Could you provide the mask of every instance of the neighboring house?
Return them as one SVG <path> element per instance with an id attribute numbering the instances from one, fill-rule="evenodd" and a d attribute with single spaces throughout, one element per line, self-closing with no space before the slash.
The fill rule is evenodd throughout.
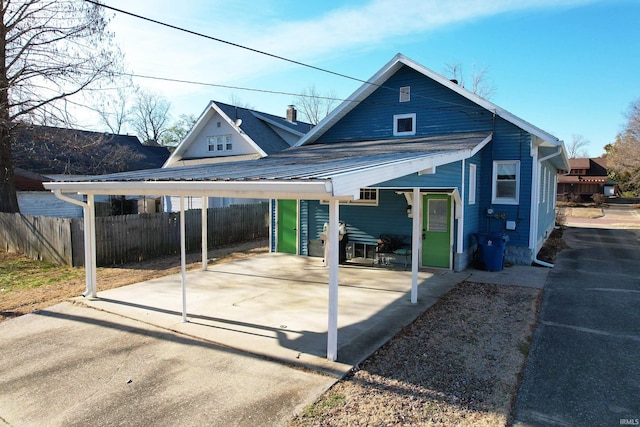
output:
<path id="1" fill-rule="evenodd" d="M 293 105 L 288 106 L 284 118 L 242 107 L 235 106 L 216 101 L 211 101 L 185 138 L 181 141 L 165 164 L 164 168 L 238 161 L 262 158 L 289 148 L 294 145 L 311 129 L 312 125 L 297 120 L 297 111 Z M 221 198 L 209 198 L 208 207 L 219 207 L 237 203 L 248 203 L 247 199 Z M 179 201 L 177 197 L 165 197 L 164 202 L 166 211 L 179 211 Z M 188 198 L 185 202 L 188 209 L 199 209 L 202 205 L 201 198 Z"/>
<path id="2" fill-rule="evenodd" d="M 616 182 L 610 178 L 608 175 L 606 158 L 601 157 L 597 158 L 575 158 L 569 159 L 570 172 L 560 171 L 558 177 L 558 184 L 557 195 L 559 200 L 569 200 L 577 198 L 588 200 L 595 194 L 601 194 L 608 197 L 616 195 Z"/>
<path id="3" fill-rule="evenodd" d="M 20 210 L 22 214 L 67 217 L 75 217 L 82 216 L 82 208 L 61 201 L 43 188 L 43 182 L 137 170 L 160 168 L 170 155 L 166 147 L 142 145 L 136 136 L 111 134 L 45 126 L 25 125 L 17 128 L 13 134 L 12 153 L 14 166 L 16 170 L 16 183 Z M 112 197 L 117 211 L 134 213 L 138 211 L 137 197 L 131 195 L 126 202 L 127 208 L 123 209 L 123 199 L 119 197 Z M 111 208 L 103 210 L 111 212 Z"/>

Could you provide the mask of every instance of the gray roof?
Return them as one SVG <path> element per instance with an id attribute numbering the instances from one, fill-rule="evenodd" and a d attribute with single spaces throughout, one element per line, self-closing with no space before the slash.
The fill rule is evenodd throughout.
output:
<path id="1" fill-rule="evenodd" d="M 233 181 L 272 180 L 303 180 L 330 179 L 333 175 L 374 166 L 466 150 L 472 150 L 488 138 L 491 133 L 479 132 L 477 133 L 451 134 L 411 139 L 402 139 L 331 143 L 294 147 L 261 159 L 213 164 L 185 166 L 167 169 L 158 169 L 88 177 L 82 180 L 92 182 L 138 181 Z"/>
<path id="2" fill-rule="evenodd" d="M 271 121 L 278 124 L 283 127 L 302 134 L 307 133 L 311 128 L 310 124 L 302 122 L 289 122 L 284 118 L 246 108 L 234 106 L 216 101 L 213 102 L 232 120 L 241 119 L 242 123 L 241 127 L 244 132 L 269 155 L 276 153 L 290 147 L 261 117 L 265 117 Z"/>

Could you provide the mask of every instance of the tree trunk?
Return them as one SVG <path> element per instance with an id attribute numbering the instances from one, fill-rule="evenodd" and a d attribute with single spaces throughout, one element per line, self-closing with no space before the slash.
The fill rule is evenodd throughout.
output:
<path id="1" fill-rule="evenodd" d="M 2 19 L 0 26 L 0 212 L 5 212 L 12 213 L 19 212 L 19 208 L 17 198 L 11 146 L 11 136 L 10 132 L 11 126 L 9 107 L 8 84 L 6 62 L 6 27 L 4 21 L 4 9 L 5 3 L 3 0 L 0 12 Z"/>
<path id="2" fill-rule="evenodd" d="M 5 212 L 14 213 L 19 212 L 19 209 L 16 192 L 15 178 L 11 152 L 11 138 L 8 126 L 4 125 L 0 123 L 0 212 Z"/>

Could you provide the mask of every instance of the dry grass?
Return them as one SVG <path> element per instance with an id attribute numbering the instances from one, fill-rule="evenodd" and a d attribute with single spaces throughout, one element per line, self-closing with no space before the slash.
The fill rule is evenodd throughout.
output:
<path id="1" fill-rule="evenodd" d="M 522 369 L 527 355 L 541 299 L 541 291 L 536 289 L 464 282 L 460 284 L 368 359 L 356 372 L 330 389 L 319 400 L 291 422 L 290 426 L 388 426 L 392 425 L 421 426 L 502 426 L 508 424 Z"/>
<path id="2" fill-rule="evenodd" d="M 564 208 L 560 208 L 562 212 L 566 217 L 581 218 L 598 218 L 604 216 L 603 208 L 587 207 L 566 207 Z"/>
<path id="3" fill-rule="evenodd" d="M 34 261 L 20 255 L 0 251 L 0 321 L 42 309 L 82 294 L 85 289 L 85 275 L 84 268 L 61 266 L 39 261 Z M 140 282 L 180 272 L 180 256 L 176 255 L 137 263 L 111 267 L 101 267 L 97 269 L 97 284 L 99 290 L 105 290 Z M 210 264 L 235 260 L 267 252 L 267 241 L 260 240 L 211 250 L 208 254 Z M 200 253 L 187 254 L 187 270 L 196 269 L 201 267 Z"/>

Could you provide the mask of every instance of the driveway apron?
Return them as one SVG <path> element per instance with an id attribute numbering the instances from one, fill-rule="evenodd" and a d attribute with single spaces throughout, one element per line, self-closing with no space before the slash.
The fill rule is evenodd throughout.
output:
<path id="1" fill-rule="evenodd" d="M 561 252 L 547 279 L 538 327 L 534 334 L 528 361 L 516 403 L 514 426 L 592 426 L 639 425 L 640 414 L 640 231 L 580 228 L 568 228 L 563 235 L 569 247 Z"/>

